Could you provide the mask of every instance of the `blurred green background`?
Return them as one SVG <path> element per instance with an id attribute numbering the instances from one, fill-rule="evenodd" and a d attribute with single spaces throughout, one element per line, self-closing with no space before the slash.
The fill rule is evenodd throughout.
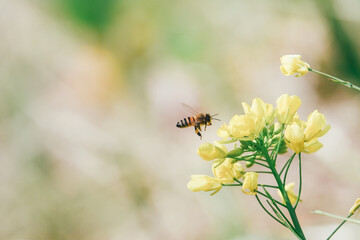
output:
<path id="1" fill-rule="evenodd" d="M 208 127 L 201 142 L 191 129 L 178 129 L 174 126 L 182 118 L 189 115 L 180 106 L 185 103 L 202 112 L 218 113 L 223 122 L 228 122 L 233 115 L 242 113 L 241 102 L 260 97 L 273 105 L 282 93 L 296 94 L 302 99 L 301 118 L 305 120 L 310 112 L 316 109 L 325 114 L 333 129 L 321 140 L 324 146 L 318 153 L 303 156 L 304 179 L 302 203 L 298 209 L 299 218 L 309 239 L 324 239 L 339 222 L 326 217 L 310 214 L 311 210 L 322 210 L 344 216 L 359 195 L 360 180 L 360 96 L 357 92 L 332 83 L 311 73 L 301 78 L 285 77 L 279 71 L 279 58 L 285 54 L 299 54 L 315 69 L 343 78 L 360 85 L 360 1 L 354 0 L 284 1 L 194 0 L 14 0 L 10 1 L 2 0 L 0 4 L 2 12 L 0 16 L 0 154 L 1 161 L 0 176 L 0 239 L 33 240 L 176 239 L 205 240 L 236 239 L 292 239 L 291 232 L 276 223 L 262 211 L 253 197 L 242 194 L 240 189 L 224 189 L 214 196 L 203 193 L 192 193 L 185 188 L 191 174 L 211 174 L 210 164 L 197 157 L 196 150 L 201 143 L 217 140 L 216 131 L 221 123 Z M 359 225 L 346 224 L 333 239 L 358 239 L 360 232 Z M 290 180 L 297 180 L 297 170 L 295 166 L 290 173 Z"/>

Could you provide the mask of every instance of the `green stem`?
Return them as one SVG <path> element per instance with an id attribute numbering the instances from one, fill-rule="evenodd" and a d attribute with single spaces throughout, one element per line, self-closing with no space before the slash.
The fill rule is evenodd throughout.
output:
<path id="1" fill-rule="evenodd" d="M 338 229 L 342 227 L 343 223 L 344 225 L 347 220 L 344 220 L 331 234 L 327 239 L 328 240 L 336 233 Z M 354 213 L 350 213 L 347 217 L 348 218 L 350 218 L 353 214 Z"/>
<path id="2" fill-rule="evenodd" d="M 293 232 L 296 237 L 300 238 L 298 234 L 292 225 L 290 225 L 284 220 L 282 216 L 275 208 L 275 207 L 272 206 L 268 200 L 266 200 L 266 201 L 270 207 L 271 207 L 274 212 L 278 217 L 279 219 L 283 221 L 285 225 L 289 230 Z"/>
<path id="3" fill-rule="evenodd" d="M 283 140 L 284 133 L 283 129 L 284 131 L 284 124 L 282 124 L 281 127 L 281 133 L 280 138 L 278 142 L 276 147 L 276 151 L 274 152 L 273 150 L 271 154 L 272 160 L 273 158 L 275 162 L 276 161 L 278 153 L 282 140 Z M 275 156 L 272 155 L 276 154 L 275 155 Z"/>
<path id="4" fill-rule="evenodd" d="M 270 197 L 267 195 L 259 191 L 257 191 L 257 193 L 271 200 L 276 202 L 277 204 L 281 205 L 281 206 L 286 208 L 286 205 L 282 204 L 282 203 L 274 199 L 270 196 Z"/>
<path id="5" fill-rule="evenodd" d="M 299 153 L 298 157 L 299 155 L 299 190 L 297 200 L 294 206 L 294 209 L 296 209 L 298 204 L 300 200 L 301 193 L 302 187 L 302 177 L 301 162 L 301 153 Z"/>
<path id="6" fill-rule="evenodd" d="M 335 77 L 319 71 L 309 68 L 308 69 L 308 70 L 313 72 L 324 76 L 327 77 L 331 80 L 337 83 L 347 87 L 350 88 L 354 89 L 358 91 L 360 91 L 360 87 L 357 86 L 347 81 L 345 81 L 341 79 Z"/>
<path id="7" fill-rule="evenodd" d="M 263 147 L 264 145 L 261 139 L 259 139 L 262 152 L 264 156 L 268 162 L 270 169 L 273 173 L 275 179 L 279 187 L 279 189 L 283 197 L 286 206 L 293 223 L 295 230 L 297 233 L 299 238 L 303 240 L 305 240 L 306 239 L 303 232 L 294 208 L 293 207 L 285 190 L 285 187 L 276 169 L 275 164 L 275 160 L 272 160 L 269 155 L 266 148 Z"/>
<path id="8" fill-rule="evenodd" d="M 275 220 L 282 225 L 286 227 L 287 227 L 284 222 L 282 222 L 270 213 L 264 206 L 257 195 L 255 195 L 256 198 L 258 202 L 265 212 Z"/>
<path id="9" fill-rule="evenodd" d="M 240 158 L 232 158 L 230 159 L 234 159 L 238 161 L 253 162 L 254 161 L 249 160 L 247 160 Z M 266 165 L 261 163 L 259 163 L 255 161 L 254 162 L 254 164 L 257 164 L 266 168 L 270 168 Z"/>
<path id="10" fill-rule="evenodd" d="M 292 161 L 296 154 L 295 152 L 288 160 L 281 170 L 279 174 L 281 176 L 283 172 L 286 168 L 287 166 L 291 164 Z"/>

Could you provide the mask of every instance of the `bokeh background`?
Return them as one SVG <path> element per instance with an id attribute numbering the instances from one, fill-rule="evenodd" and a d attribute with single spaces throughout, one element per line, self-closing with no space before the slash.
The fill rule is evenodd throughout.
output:
<path id="1" fill-rule="evenodd" d="M 239 188 L 225 188 L 213 196 L 203 192 L 193 193 L 185 187 L 192 174 L 211 174 L 210 163 L 201 160 L 195 151 L 201 143 L 219 140 L 215 132 L 221 123 L 208 128 L 201 142 L 192 129 L 176 129 L 176 122 L 189 114 L 180 105 L 186 103 L 201 112 L 218 113 L 223 122 L 228 122 L 235 113 L 242 113 L 241 102 L 251 102 L 252 98 L 259 97 L 273 104 L 282 93 L 296 94 L 303 100 L 299 112 L 304 121 L 315 108 L 325 114 L 332 130 L 320 140 L 325 145 L 318 153 L 303 156 L 304 181 L 302 195 L 303 201 L 298 209 L 298 214 L 308 239 L 325 239 L 340 221 L 309 213 L 313 210 L 321 210 L 344 216 L 360 193 L 360 96 L 358 92 L 335 84 L 310 72 L 302 78 L 286 77 L 279 72 L 279 58 L 285 54 L 300 54 L 315 69 L 332 74 L 360 85 L 360 0 L 300 0 L 296 1 L 184 0 L 0 0 L 0 36 L 0 239 L 29 240 L 63 240 L 172 239 L 176 240 L 271 239 L 293 239 L 291 232 L 279 225 L 263 212 L 253 197 L 242 194 Z M 360 226 L 348 222 L 332 239 L 358 239 Z M 290 171 L 290 180 L 297 180 L 297 166 Z"/>

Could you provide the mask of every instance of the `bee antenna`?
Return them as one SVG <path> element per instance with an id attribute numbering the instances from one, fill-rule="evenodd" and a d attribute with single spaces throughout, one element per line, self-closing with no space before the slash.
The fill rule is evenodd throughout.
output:
<path id="1" fill-rule="evenodd" d="M 213 115 L 211 116 L 213 117 L 217 115 L 218 115 L 220 114 L 215 114 Z"/>
<path id="2" fill-rule="evenodd" d="M 212 118 L 212 120 L 214 120 L 221 121 L 221 120 L 216 118 Z"/>

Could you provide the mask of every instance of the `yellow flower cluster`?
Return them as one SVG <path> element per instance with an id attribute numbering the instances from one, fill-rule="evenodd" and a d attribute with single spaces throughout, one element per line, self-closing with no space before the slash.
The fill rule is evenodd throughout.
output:
<path id="1" fill-rule="evenodd" d="M 258 154 L 255 149 L 255 154 L 249 155 L 245 154 L 243 158 L 235 158 L 241 156 L 244 151 L 251 152 L 251 146 L 261 143 L 271 147 L 277 146 L 278 153 L 282 153 L 286 152 L 286 146 L 293 150 L 297 154 L 301 152 L 310 153 L 314 152 L 320 149 L 323 145 L 317 139 L 324 135 L 330 129 L 330 125 L 326 124 L 325 116 L 316 110 L 309 115 L 307 122 L 300 120 L 297 111 L 301 104 L 301 100 L 295 95 L 291 96 L 287 94 L 283 94 L 276 101 L 276 108 L 259 98 L 252 99 L 252 106 L 246 103 L 241 103 L 245 114 L 233 116 L 228 124 L 223 124 L 218 130 L 218 135 L 222 140 L 213 144 L 209 143 L 201 144 L 197 151 L 198 155 L 203 159 L 207 161 L 215 160 L 212 165 L 212 169 L 214 177 L 203 175 L 193 175 L 187 186 L 192 191 L 213 191 L 212 195 L 218 192 L 224 184 L 229 184 L 243 177 L 242 190 L 245 194 L 252 195 L 257 195 L 257 187 L 258 173 L 254 172 L 245 172 L 243 167 L 238 161 L 242 160 L 247 162 L 247 167 L 251 167 L 254 160 Z M 242 145 L 229 152 L 223 144 L 239 141 Z M 292 202 L 296 197 L 292 191 L 294 185 L 289 184 L 286 189 Z M 280 141 L 281 137 L 280 133 L 285 129 L 284 138 Z M 274 122 L 276 116 L 278 123 Z"/>
<path id="2" fill-rule="evenodd" d="M 261 98 L 255 98 L 252 102 L 251 108 L 247 103 L 243 102 L 242 104 L 245 114 L 243 115 L 237 115 L 233 116 L 228 126 L 226 123 L 222 125 L 218 131 L 218 136 L 223 138 L 222 142 L 226 141 L 229 137 L 235 140 L 233 141 L 242 140 L 253 140 L 257 138 L 265 126 L 265 125 L 270 123 L 274 120 L 275 114 L 274 109 L 272 105 L 264 102 Z"/>

